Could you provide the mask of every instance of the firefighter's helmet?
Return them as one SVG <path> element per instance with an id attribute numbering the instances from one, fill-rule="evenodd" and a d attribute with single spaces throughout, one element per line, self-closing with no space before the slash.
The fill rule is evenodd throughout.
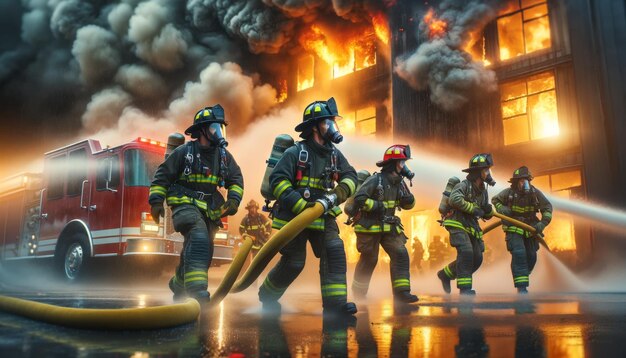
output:
<path id="1" fill-rule="evenodd" d="M 335 99 L 332 97 L 326 101 L 317 101 L 313 102 L 306 107 L 303 113 L 303 122 L 299 124 L 295 127 L 295 131 L 300 132 L 306 132 L 310 129 L 322 119 L 340 117 Z"/>
<path id="2" fill-rule="evenodd" d="M 470 159 L 468 168 L 461 170 L 464 172 L 469 172 L 486 168 L 492 167 L 494 163 L 491 154 L 487 153 L 481 153 L 475 155 Z"/>
<path id="3" fill-rule="evenodd" d="M 225 118 L 224 110 L 222 106 L 218 104 L 214 105 L 215 106 L 202 108 L 196 113 L 193 120 L 193 124 L 185 130 L 185 134 L 190 135 L 193 137 L 197 137 L 198 132 L 202 126 L 212 123 L 219 123 L 225 126 L 227 125 Z"/>
<path id="4" fill-rule="evenodd" d="M 509 181 L 511 183 L 519 179 L 528 179 L 530 182 L 533 178 L 533 177 L 530 171 L 527 166 L 523 166 L 513 171 L 513 175 Z"/>
<path id="5" fill-rule="evenodd" d="M 252 198 L 247 204 L 245 208 L 247 210 L 249 210 L 253 208 L 259 209 L 259 204 L 253 199 Z"/>
<path id="6" fill-rule="evenodd" d="M 382 167 L 394 160 L 411 160 L 410 145 L 401 145 L 397 144 L 393 145 L 386 150 L 383 157 L 383 160 L 377 162 L 376 164 L 378 167 Z"/>

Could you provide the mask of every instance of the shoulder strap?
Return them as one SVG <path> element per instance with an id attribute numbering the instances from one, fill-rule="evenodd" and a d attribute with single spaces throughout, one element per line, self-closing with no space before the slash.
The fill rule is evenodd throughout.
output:
<path id="1" fill-rule="evenodd" d="M 296 145 L 299 150 L 297 163 L 296 164 L 296 181 L 302 180 L 304 172 L 307 168 L 309 160 L 309 153 L 306 149 L 305 145 L 301 142 L 297 142 Z"/>
<path id="2" fill-rule="evenodd" d="M 192 168 L 194 161 L 194 148 L 193 141 L 191 141 L 186 144 L 187 146 L 187 152 L 184 157 L 185 159 L 185 167 L 183 173 L 186 177 L 193 173 L 192 172 Z"/>

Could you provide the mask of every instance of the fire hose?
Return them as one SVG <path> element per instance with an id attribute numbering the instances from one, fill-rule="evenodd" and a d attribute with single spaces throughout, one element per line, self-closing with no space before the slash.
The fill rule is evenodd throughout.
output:
<path id="1" fill-rule="evenodd" d="M 182 303 L 154 307 L 111 309 L 74 308 L 57 306 L 38 302 L 0 295 L 0 311 L 6 312 L 49 323 L 73 328 L 111 330 L 134 330 L 167 328 L 195 322 L 200 313 L 200 304 L 194 299 L 188 299 Z M 307 209 L 288 223 L 280 230 L 264 245 L 240 280 L 236 280 L 243 266 L 252 246 L 252 239 L 248 235 L 244 235 L 244 242 L 229 268 L 224 278 L 212 296 L 210 306 L 214 306 L 220 303 L 229 292 L 240 292 L 248 287 L 255 281 L 279 250 L 325 212 L 327 205 L 318 202 L 312 207 Z"/>
<path id="2" fill-rule="evenodd" d="M 490 231 L 494 229 L 500 225 L 502 225 L 502 221 L 506 221 L 522 229 L 530 232 L 534 234 L 537 241 L 549 251 L 551 250 L 545 241 L 542 234 L 537 234 L 536 229 L 532 226 L 523 222 L 507 216 L 497 212 L 497 211 L 493 210 L 491 214 L 496 217 L 502 220 L 501 222 L 495 223 L 488 225 L 483 231 L 483 235 Z"/>

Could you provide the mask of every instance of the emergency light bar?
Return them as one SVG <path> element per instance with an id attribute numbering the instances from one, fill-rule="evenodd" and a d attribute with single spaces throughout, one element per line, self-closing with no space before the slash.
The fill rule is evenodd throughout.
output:
<path id="1" fill-rule="evenodd" d="M 136 140 L 137 142 L 146 143 L 153 145 L 157 145 L 161 147 L 166 147 L 166 144 L 152 139 L 142 137 L 138 137 Z"/>

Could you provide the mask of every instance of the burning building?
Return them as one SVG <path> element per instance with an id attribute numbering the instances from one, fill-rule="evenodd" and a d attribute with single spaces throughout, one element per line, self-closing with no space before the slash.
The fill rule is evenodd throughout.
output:
<path id="1" fill-rule="evenodd" d="M 493 152 L 501 182 L 517 166 L 528 165 L 535 175 L 534 186 L 559 197 L 590 200 L 621 206 L 626 202 L 626 190 L 622 183 L 626 173 L 626 146 L 619 136 L 624 134 L 624 68 L 626 23 L 623 16 L 626 5 L 617 1 L 540 0 L 478 1 L 398 1 L 390 11 L 391 58 L 397 60 L 392 78 L 393 133 L 409 137 L 427 145 L 443 146 L 452 156 L 467 157 L 476 152 Z M 599 243 L 600 231 L 580 220 L 558 212 L 547 232 L 548 244 L 571 263 L 586 259 Z M 424 235 L 432 236 L 427 227 L 411 225 Z M 420 221 L 427 211 L 410 220 Z"/>

